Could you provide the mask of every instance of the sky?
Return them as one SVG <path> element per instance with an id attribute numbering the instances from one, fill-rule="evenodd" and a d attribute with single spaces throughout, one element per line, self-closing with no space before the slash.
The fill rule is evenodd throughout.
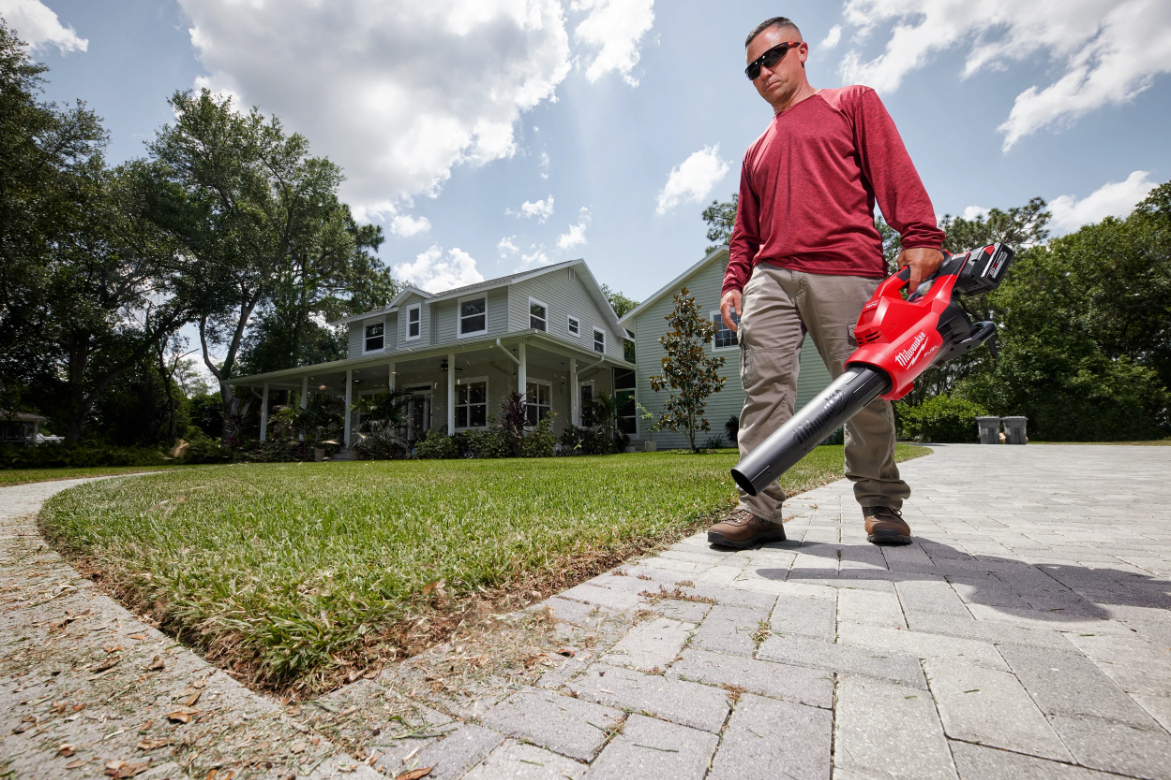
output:
<path id="1" fill-rule="evenodd" d="M 63 104 L 82 99 L 105 120 L 112 163 L 143 156 L 157 129 L 173 118 L 166 99 L 177 91 L 206 87 L 273 115 L 347 172 L 341 194 L 361 220 L 382 224 L 387 237 L 378 254 L 398 277 L 432 291 L 582 256 L 600 281 L 638 301 L 699 260 L 708 244 L 700 212 L 714 199 L 727 200 L 736 191 L 743 152 L 768 126 L 772 113 L 744 75 L 744 36 L 761 20 L 784 13 L 798 24 L 811 49 L 807 70 L 814 88 L 866 83 L 877 90 L 895 121 L 939 214 L 973 215 L 1042 197 L 1050 203 L 1055 235 L 1129 211 L 1156 185 L 1171 179 L 1171 1 L 1155 0 L 856 0 L 775 4 L 750 0 L 394 0 L 0 0 L 0 14 L 49 68 L 45 97 Z"/>

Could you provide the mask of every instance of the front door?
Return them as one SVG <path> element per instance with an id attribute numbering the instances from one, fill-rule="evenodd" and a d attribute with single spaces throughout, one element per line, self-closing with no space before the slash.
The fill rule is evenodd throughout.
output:
<path id="1" fill-rule="evenodd" d="M 432 393 L 429 387 L 425 386 L 421 388 L 407 388 L 407 392 L 410 393 L 406 408 L 407 434 L 408 441 L 413 443 L 425 437 L 431 426 Z"/>

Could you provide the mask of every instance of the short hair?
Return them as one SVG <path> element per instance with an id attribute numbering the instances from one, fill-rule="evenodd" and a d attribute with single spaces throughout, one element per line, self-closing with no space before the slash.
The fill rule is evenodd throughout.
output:
<path id="1" fill-rule="evenodd" d="M 764 31 L 774 26 L 781 27 L 790 27 L 797 31 L 799 36 L 800 32 L 795 23 L 787 17 L 777 16 L 768 19 L 760 23 L 750 32 L 745 41 L 745 48 L 747 49 L 753 40 Z"/>

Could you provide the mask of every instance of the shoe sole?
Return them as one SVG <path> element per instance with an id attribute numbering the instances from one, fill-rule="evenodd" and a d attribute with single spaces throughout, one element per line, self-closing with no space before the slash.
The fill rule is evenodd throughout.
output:
<path id="1" fill-rule="evenodd" d="M 771 532 L 759 535 L 749 540 L 740 541 L 727 539 L 722 533 L 708 531 L 707 538 L 710 545 L 729 547 L 739 549 L 744 549 L 757 546 L 770 541 L 786 541 L 786 536 L 784 532 Z"/>
<path id="2" fill-rule="evenodd" d="M 912 537 L 895 534 L 869 534 L 868 541 L 873 544 L 880 546 L 903 546 L 912 544 Z"/>

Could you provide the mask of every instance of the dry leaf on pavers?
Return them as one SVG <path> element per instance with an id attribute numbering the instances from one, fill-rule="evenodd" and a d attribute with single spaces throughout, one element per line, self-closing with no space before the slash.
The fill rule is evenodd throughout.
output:
<path id="1" fill-rule="evenodd" d="M 174 742 L 170 739 L 164 738 L 158 738 L 154 739 L 143 739 L 136 745 L 137 749 L 147 751 L 153 750 L 170 745 Z"/>
<path id="2" fill-rule="evenodd" d="M 306 742 L 302 741 L 298 741 L 291 746 L 290 752 L 294 754 L 300 754 L 306 750 L 307 746 Z"/>
<path id="3" fill-rule="evenodd" d="M 556 654 L 571 658 L 575 656 L 576 653 L 575 650 L 568 648 L 561 648 L 556 651 Z"/>
<path id="4" fill-rule="evenodd" d="M 58 754 L 63 757 L 68 757 L 74 755 L 76 751 L 75 746 L 67 743 L 64 743 L 58 746 Z"/>
<path id="5" fill-rule="evenodd" d="M 221 769 L 210 769 L 205 779 L 206 780 L 230 780 L 235 774 L 235 770 Z"/>
<path id="6" fill-rule="evenodd" d="M 112 656 L 104 661 L 91 667 L 91 670 L 97 672 L 104 672 L 110 670 L 120 662 L 120 656 Z"/>
<path id="7" fill-rule="evenodd" d="M 184 704 L 188 707 L 193 707 L 197 703 L 200 698 L 202 694 L 201 690 L 195 692 L 189 696 L 185 699 Z"/>
<path id="8" fill-rule="evenodd" d="M 64 769 L 76 769 L 86 765 L 88 761 L 84 759 L 75 759 L 75 760 L 66 765 Z"/>
<path id="9" fill-rule="evenodd" d="M 139 641 L 146 641 L 146 636 L 142 634 L 133 634 L 127 637 Z"/>
<path id="10" fill-rule="evenodd" d="M 200 710 L 188 707 L 180 707 L 175 710 L 167 714 L 167 718 L 173 722 L 186 724 L 195 716 L 201 713 Z"/>
<path id="11" fill-rule="evenodd" d="M 155 655 L 152 661 L 148 665 L 143 668 L 147 671 L 163 671 L 165 668 L 165 662 L 161 655 Z"/>
<path id="12" fill-rule="evenodd" d="M 406 771 L 396 776 L 394 780 L 418 780 L 430 774 L 434 767 L 433 766 Z"/>
<path id="13" fill-rule="evenodd" d="M 13 731 L 14 734 L 21 734 L 30 729 L 35 727 L 37 722 L 37 717 L 29 715 L 24 717 L 19 725 Z"/>
<path id="14" fill-rule="evenodd" d="M 116 779 L 131 778 L 148 770 L 151 763 L 149 760 L 135 763 L 122 760 L 115 760 L 106 764 L 105 769 L 105 774 Z"/>

